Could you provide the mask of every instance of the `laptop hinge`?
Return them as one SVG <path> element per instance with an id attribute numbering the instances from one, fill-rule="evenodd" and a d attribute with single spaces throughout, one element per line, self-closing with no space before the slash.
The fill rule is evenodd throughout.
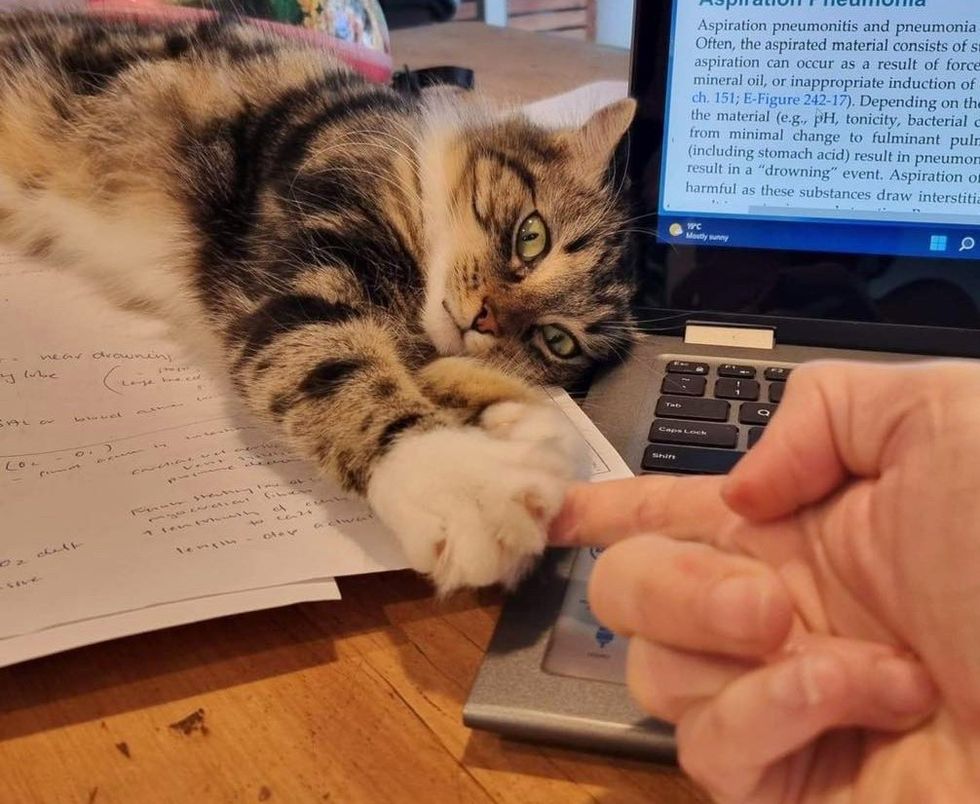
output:
<path id="1" fill-rule="evenodd" d="M 685 328 L 684 342 L 688 344 L 756 349 L 771 350 L 775 347 L 775 328 L 723 325 L 704 322 L 688 322 Z"/>

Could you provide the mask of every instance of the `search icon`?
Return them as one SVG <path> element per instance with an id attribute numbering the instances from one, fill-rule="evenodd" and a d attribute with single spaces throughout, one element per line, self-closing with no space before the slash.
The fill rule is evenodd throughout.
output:
<path id="1" fill-rule="evenodd" d="M 967 236 L 962 239 L 959 250 L 961 252 L 966 251 L 970 251 L 974 249 L 976 245 L 976 241 L 973 237 Z"/>

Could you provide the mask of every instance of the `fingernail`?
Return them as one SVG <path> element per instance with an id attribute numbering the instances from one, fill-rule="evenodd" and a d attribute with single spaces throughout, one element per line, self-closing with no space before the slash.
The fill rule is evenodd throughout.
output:
<path id="1" fill-rule="evenodd" d="M 832 697 L 841 686 L 843 679 L 843 671 L 839 662 L 831 656 L 804 655 L 798 660 L 788 660 L 771 678 L 769 688 L 771 697 L 775 703 L 788 708 L 803 708 L 817 706 Z"/>
<path id="2" fill-rule="evenodd" d="M 764 635 L 772 593 L 772 585 L 767 579 L 751 576 L 733 576 L 719 582 L 710 590 L 707 601 L 708 623 L 722 635 L 736 640 L 754 639 Z"/>
<path id="3" fill-rule="evenodd" d="M 882 704 L 898 715 L 912 715 L 926 713 L 935 705 L 937 690 L 925 669 L 911 661 L 893 657 L 882 657 L 875 662 L 875 675 L 878 681 L 877 688 Z"/>

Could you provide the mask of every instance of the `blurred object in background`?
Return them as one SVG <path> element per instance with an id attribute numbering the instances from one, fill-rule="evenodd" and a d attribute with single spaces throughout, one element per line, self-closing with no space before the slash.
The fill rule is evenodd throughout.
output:
<path id="1" fill-rule="evenodd" d="M 188 19 L 211 14 L 239 14 L 258 19 L 279 33 L 309 40 L 322 45 L 371 79 L 382 82 L 390 80 L 392 69 L 389 35 L 384 13 L 378 0 L 0 0 L 0 10 L 83 10 L 115 16 L 125 15 L 145 19 Z"/>
<path id="2" fill-rule="evenodd" d="M 459 0 L 459 5 L 455 20 L 479 20 L 494 25 L 541 33 L 546 33 L 628 50 L 631 42 L 635 0 Z M 383 0 L 387 11 L 388 0 Z"/>
<path id="3" fill-rule="evenodd" d="M 397 29 L 448 21 L 456 16 L 459 8 L 460 0 L 380 0 L 390 29 Z M 470 0 L 475 4 L 476 0 Z"/>

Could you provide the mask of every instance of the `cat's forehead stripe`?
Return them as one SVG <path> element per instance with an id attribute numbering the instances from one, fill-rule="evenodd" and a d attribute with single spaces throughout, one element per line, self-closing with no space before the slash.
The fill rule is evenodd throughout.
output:
<path id="1" fill-rule="evenodd" d="M 495 149 L 482 148 L 475 151 L 473 158 L 474 163 L 478 163 L 482 159 L 486 159 L 495 163 L 501 168 L 508 170 L 518 178 L 524 185 L 533 198 L 536 192 L 537 182 L 534 176 L 526 166 L 513 157 Z"/>

